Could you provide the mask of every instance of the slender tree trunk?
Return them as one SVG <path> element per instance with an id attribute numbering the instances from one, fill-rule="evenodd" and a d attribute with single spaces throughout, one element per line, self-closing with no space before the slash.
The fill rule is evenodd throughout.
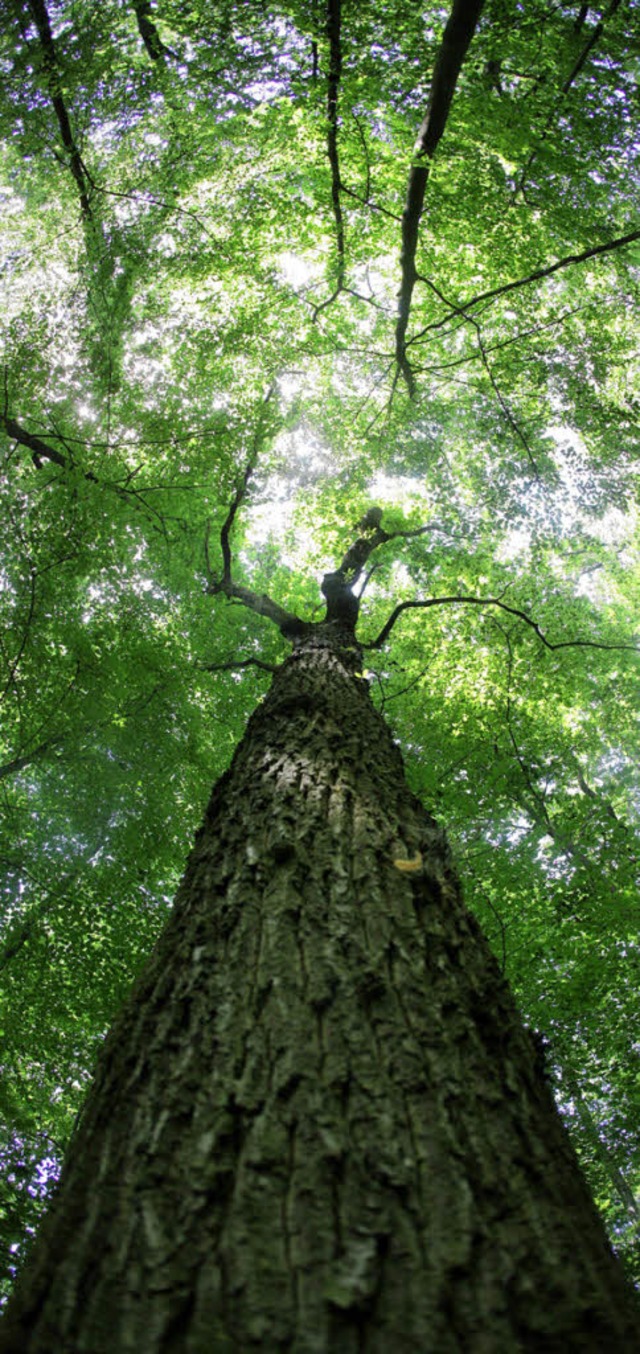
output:
<path id="1" fill-rule="evenodd" d="M 606 1173 L 613 1190 L 632 1220 L 636 1222 L 640 1221 L 640 1211 L 635 1197 L 627 1181 L 618 1167 L 610 1150 L 601 1139 L 597 1124 L 575 1078 L 563 1067 L 563 1082 L 568 1087 L 585 1134 L 591 1145 L 595 1155 Z"/>
<path id="2" fill-rule="evenodd" d="M 409 1354 L 507 1354 L 511 1351 L 637 1351 L 640 1323 L 578 1169 L 526 1030 L 477 925 L 462 904 L 442 833 L 405 785 L 399 751 L 370 701 L 355 641 L 329 625 L 298 645 L 252 718 L 230 769 L 215 788 L 170 920 L 144 973 L 107 1040 L 95 1081 L 66 1163 L 57 1199 L 13 1302 L 0 1349 L 10 1354 L 278 1354 Z"/>

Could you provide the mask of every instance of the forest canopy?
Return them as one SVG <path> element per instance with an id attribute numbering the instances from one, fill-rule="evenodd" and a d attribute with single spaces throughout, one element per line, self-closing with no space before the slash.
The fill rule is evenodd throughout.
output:
<path id="1" fill-rule="evenodd" d="M 448 832 L 467 896 L 540 1042 L 563 1111 L 614 1241 L 637 1277 L 640 1145 L 637 672 L 639 380 L 636 308 L 640 262 L 637 133 L 640 32 L 638 5 L 428 3 L 169 0 L 3 0 L 0 45 L 0 241 L 3 299 L 0 627 L 2 834 L 1 1237 L 8 1283 L 53 1183 L 104 1032 L 162 926 L 213 780 L 223 772 L 287 645 L 272 625 L 207 585 L 224 564 L 221 534 L 244 479 L 247 490 L 233 520 L 234 578 L 309 621 L 321 615 L 320 578 L 343 557 L 364 514 L 376 505 L 389 535 L 365 581 L 359 636 L 369 645 L 365 677 L 402 750 L 411 787 Z M 376 647 L 393 608 L 417 600 L 438 603 L 405 611 Z"/>

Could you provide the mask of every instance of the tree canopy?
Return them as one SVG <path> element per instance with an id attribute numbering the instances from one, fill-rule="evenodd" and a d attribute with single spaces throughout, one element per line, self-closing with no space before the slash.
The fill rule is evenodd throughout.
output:
<path id="1" fill-rule="evenodd" d="M 321 615 L 320 579 L 341 562 L 369 508 L 382 508 L 382 533 L 359 612 L 372 690 L 402 748 L 412 787 L 448 830 L 469 900 L 542 1043 L 558 1095 L 614 1240 L 637 1275 L 640 1100 L 637 726 L 637 556 L 638 372 L 635 308 L 640 261 L 636 116 L 640 58 L 638 8 L 455 0 L 452 8 L 390 0 L 317 3 L 150 0 L 8 0 L 2 5 L 0 227 L 4 292 L 1 442 L 2 940 L 2 1235 L 9 1278 L 53 1179 L 105 1028 L 161 928 L 212 781 L 224 768 L 287 642 L 221 585 L 233 533 L 234 581 L 308 621 Z"/>

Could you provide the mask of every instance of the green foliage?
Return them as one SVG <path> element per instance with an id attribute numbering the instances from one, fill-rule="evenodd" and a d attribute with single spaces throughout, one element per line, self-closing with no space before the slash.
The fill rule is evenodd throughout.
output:
<path id="1" fill-rule="evenodd" d="M 19 7 L 7 6 L 1 31 L 0 251 L 5 285 L 2 412 L 62 456 L 37 468 L 27 447 L 2 434 L 0 621 L 3 978 L 0 1231 L 9 1276 L 51 1185 L 103 1032 L 160 929 L 212 780 L 225 768 L 269 677 L 255 668 L 209 672 L 206 667 L 254 657 L 277 663 L 286 647 L 269 621 L 206 593 L 205 535 L 213 571 L 223 568 L 218 535 L 249 459 L 257 457 L 252 491 L 233 527 L 234 576 L 309 620 L 322 615 L 319 578 L 342 558 L 368 505 L 382 505 L 386 531 L 431 529 L 381 546 L 362 601 L 360 639 L 372 642 L 398 601 L 434 597 L 461 600 L 402 614 L 385 649 L 366 653 L 373 689 L 402 745 L 413 787 L 449 828 L 468 894 L 532 1024 L 548 1037 L 550 1073 L 614 1239 L 637 1277 L 637 1219 L 618 1181 L 639 1197 L 640 1049 L 634 1030 L 640 957 L 637 885 L 637 654 L 630 649 L 637 600 L 637 241 L 501 289 L 634 231 L 638 184 L 635 117 L 640 51 L 628 13 L 592 10 L 578 26 L 578 7 L 488 3 L 468 54 L 427 186 L 407 351 L 418 389 L 411 401 L 394 368 L 394 324 L 400 273 L 400 215 L 444 18 L 440 6 L 343 2 L 338 142 L 345 243 L 345 287 L 336 290 L 338 255 L 326 141 L 328 51 L 320 5 L 158 1 L 152 16 L 165 54 L 152 61 L 130 5 L 65 1 L 50 11 L 60 89 L 90 189 L 87 218 L 62 137 L 36 29 Z M 596 645 L 549 650 L 517 616 L 463 600 L 495 598 L 531 616 L 551 643 L 587 639 Z"/>

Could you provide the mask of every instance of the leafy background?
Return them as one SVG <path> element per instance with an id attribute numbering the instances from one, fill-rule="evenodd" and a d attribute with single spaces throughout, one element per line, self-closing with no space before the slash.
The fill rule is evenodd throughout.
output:
<path id="1" fill-rule="evenodd" d="M 318 577 L 344 553 L 363 509 L 380 503 L 387 528 L 431 525 L 428 533 L 384 548 L 362 605 L 361 637 L 373 640 L 396 601 L 416 597 L 498 597 L 531 616 L 551 643 L 590 642 L 550 650 L 514 615 L 462 601 L 402 616 L 385 651 L 370 655 L 370 686 L 402 747 L 411 784 L 449 830 L 466 891 L 531 1024 L 545 1039 L 547 1067 L 597 1200 L 629 1271 L 639 1278 L 640 1143 L 637 658 L 632 619 L 640 581 L 637 541 L 638 343 L 635 324 L 640 238 L 594 253 L 637 232 L 638 170 L 636 123 L 640 50 L 638 5 L 587 6 L 488 0 L 465 62 L 427 185 L 407 350 L 417 387 L 412 399 L 393 361 L 402 214 L 415 142 L 447 13 L 434 2 L 343 0 L 337 130 L 344 251 L 339 248 L 328 147 L 329 42 L 320 3 L 91 0 L 9 0 L 0 7 L 0 249 L 4 289 L 0 596 L 2 988 L 0 1233 L 6 1291 L 56 1174 L 102 1036 L 161 927 L 212 782 L 224 769 L 269 678 L 255 668 L 209 669 L 233 659 L 282 657 L 283 643 L 265 620 L 205 594 L 205 533 L 213 544 L 252 449 L 260 452 L 251 500 L 234 532 L 238 577 L 308 617 L 319 616 Z M 34 454 L 34 436 L 58 457 Z"/>

